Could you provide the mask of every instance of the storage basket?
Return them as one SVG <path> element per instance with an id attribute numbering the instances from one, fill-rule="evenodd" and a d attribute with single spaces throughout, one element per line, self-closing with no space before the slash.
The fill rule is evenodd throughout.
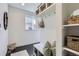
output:
<path id="1" fill-rule="evenodd" d="M 66 21 L 65 19 L 66 24 L 79 24 L 79 15 L 75 15 L 77 16 L 73 16 L 69 17 Z"/>
<path id="2" fill-rule="evenodd" d="M 74 50 L 79 52 L 79 36 L 67 36 L 67 47 Z"/>

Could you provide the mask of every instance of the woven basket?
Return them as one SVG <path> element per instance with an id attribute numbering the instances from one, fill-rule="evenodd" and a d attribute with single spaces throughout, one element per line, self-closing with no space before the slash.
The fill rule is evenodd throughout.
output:
<path id="1" fill-rule="evenodd" d="M 79 24 L 79 15 L 75 15 L 77 16 L 73 16 L 69 17 L 66 21 L 65 19 L 66 24 Z"/>
<path id="2" fill-rule="evenodd" d="M 79 37 L 67 36 L 67 47 L 79 52 Z"/>

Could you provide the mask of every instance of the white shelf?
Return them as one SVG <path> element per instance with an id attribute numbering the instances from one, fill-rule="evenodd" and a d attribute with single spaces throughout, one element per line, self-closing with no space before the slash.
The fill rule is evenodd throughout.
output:
<path id="1" fill-rule="evenodd" d="M 79 26 L 79 24 L 69 24 L 67 25 L 63 25 L 63 27 L 70 27 Z"/>
<path id="2" fill-rule="evenodd" d="M 54 9 L 56 4 L 54 2 L 52 5 L 48 7 L 44 10 L 42 12 L 38 12 L 40 13 L 36 16 L 38 16 L 44 13 L 48 10 L 53 7 Z"/>
<path id="3" fill-rule="evenodd" d="M 62 49 L 68 51 L 77 55 L 79 55 L 79 52 L 73 50 L 65 47 Z"/>

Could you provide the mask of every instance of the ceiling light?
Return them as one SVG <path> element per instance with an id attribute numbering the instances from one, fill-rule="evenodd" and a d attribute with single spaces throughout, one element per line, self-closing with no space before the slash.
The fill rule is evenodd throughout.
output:
<path id="1" fill-rule="evenodd" d="M 23 6 L 24 6 L 24 3 L 20 4 Z"/>

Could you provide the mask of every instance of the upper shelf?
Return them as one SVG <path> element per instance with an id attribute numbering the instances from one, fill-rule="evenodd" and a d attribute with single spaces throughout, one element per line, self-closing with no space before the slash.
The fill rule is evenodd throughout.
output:
<path id="1" fill-rule="evenodd" d="M 79 26 L 79 24 L 66 24 L 68 25 L 63 25 L 63 27 L 70 27 Z"/>
<path id="2" fill-rule="evenodd" d="M 37 16 L 39 16 L 43 14 L 49 10 L 51 10 L 49 9 L 55 10 L 55 5 L 57 4 L 54 3 L 49 6 L 46 6 L 44 9 L 45 10 L 40 11 L 40 7 L 38 8 L 36 12 L 38 13 Z M 41 8 L 43 9 L 43 7 Z"/>

